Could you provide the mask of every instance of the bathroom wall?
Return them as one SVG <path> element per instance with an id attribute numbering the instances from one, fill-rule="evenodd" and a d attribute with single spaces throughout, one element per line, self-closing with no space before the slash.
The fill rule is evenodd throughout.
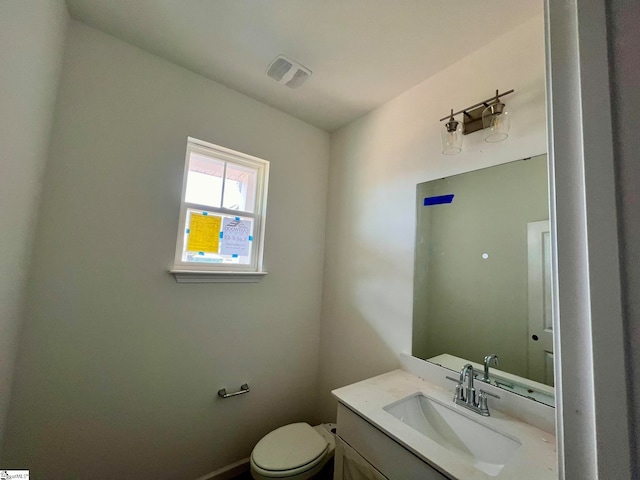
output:
<path id="1" fill-rule="evenodd" d="M 374 111 L 332 134 L 325 272 L 322 317 L 320 387 L 320 411 L 323 419 L 334 419 L 336 405 L 329 392 L 333 389 L 398 367 L 398 352 L 411 352 L 413 273 L 415 225 L 415 190 L 418 183 L 546 152 L 545 94 L 543 16 L 538 16 L 447 68 Z M 489 144 L 484 142 L 481 133 L 465 136 L 463 152 L 455 156 L 443 156 L 440 151 L 439 119 L 452 108 L 459 109 L 489 97 L 498 89 L 503 91 L 515 88 L 515 93 L 505 99 L 513 114 L 510 138 L 503 143 Z"/>
<path id="2" fill-rule="evenodd" d="M 14 358 L 17 348 L 27 274 L 34 234 L 43 174 L 46 161 L 53 115 L 60 73 L 68 14 L 63 0 L 38 1 L 34 0 L 0 1 L 0 149 L 0 283 L 0 441 L 3 435 L 13 375 Z"/>
<path id="3" fill-rule="evenodd" d="M 640 3 L 623 0 L 612 0 L 608 5 L 609 46 L 614 136 L 614 151 L 618 181 L 618 219 L 620 230 L 621 271 L 627 345 L 627 377 L 636 380 L 629 382 L 630 410 L 628 416 L 631 421 L 633 478 L 640 478 L 640 381 L 640 347 L 640 283 L 640 206 L 640 163 L 637 156 L 640 151 L 640 137 L 637 133 L 637 127 L 640 123 L 640 98 L 637 91 L 640 86 L 640 37 L 637 33 L 637 26 L 640 21 Z"/>
<path id="4" fill-rule="evenodd" d="M 79 23 L 71 21 L 28 290 L 26 317 L 2 458 L 2 468 L 29 468 L 35 478 L 116 478 L 193 479 L 247 457 L 256 441 L 270 430 L 289 421 L 314 421 L 315 407 L 329 148 L 330 135 L 283 113 Z M 187 135 L 270 160 L 271 166 L 265 248 L 266 277 L 258 284 L 178 284 L 168 272 L 174 255 Z M 219 388 L 235 390 L 248 381 L 251 393 L 225 401 L 216 397 Z"/>

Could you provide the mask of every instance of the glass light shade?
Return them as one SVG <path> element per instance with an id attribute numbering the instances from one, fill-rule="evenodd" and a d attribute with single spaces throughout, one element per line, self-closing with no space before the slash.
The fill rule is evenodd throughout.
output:
<path id="1" fill-rule="evenodd" d="M 446 155 L 452 155 L 460 153 L 462 145 L 463 136 L 462 131 L 462 122 L 452 121 L 451 120 L 442 125 L 441 131 L 442 153 Z"/>
<path id="2" fill-rule="evenodd" d="M 491 143 L 499 142 L 504 140 L 509 136 L 510 120 L 511 116 L 505 105 L 502 103 L 498 102 L 490 105 L 483 111 L 482 118 L 485 137 L 485 141 Z"/>

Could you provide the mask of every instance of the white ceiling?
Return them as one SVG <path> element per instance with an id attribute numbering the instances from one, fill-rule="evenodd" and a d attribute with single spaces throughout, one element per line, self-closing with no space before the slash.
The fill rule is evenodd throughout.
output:
<path id="1" fill-rule="evenodd" d="M 542 11 L 541 0 L 177 0 L 66 0 L 73 18 L 236 90 L 327 131 L 332 131 L 379 106 Z M 291 89 L 267 77 L 265 73 L 270 61 L 282 53 L 313 70 L 311 78 L 298 89 Z"/>

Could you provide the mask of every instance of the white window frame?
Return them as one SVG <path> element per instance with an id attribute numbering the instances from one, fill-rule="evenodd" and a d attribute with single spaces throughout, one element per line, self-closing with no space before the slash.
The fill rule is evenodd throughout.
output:
<path id="1" fill-rule="evenodd" d="M 170 271 L 179 283 L 226 282 L 257 282 L 267 273 L 263 267 L 264 239 L 268 188 L 269 168 L 269 162 L 265 160 L 197 139 L 188 136 L 183 179 L 182 192 L 174 264 Z M 227 216 L 235 216 L 248 217 L 254 222 L 250 264 L 208 263 L 187 262 L 182 259 L 184 248 L 187 213 L 190 208 Z M 257 169 L 256 184 L 255 207 L 253 212 L 242 211 L 187 202 L 185 198 L 186 194 L 190 159 L 193 152 L 198 154 L 235 165 Z"/>

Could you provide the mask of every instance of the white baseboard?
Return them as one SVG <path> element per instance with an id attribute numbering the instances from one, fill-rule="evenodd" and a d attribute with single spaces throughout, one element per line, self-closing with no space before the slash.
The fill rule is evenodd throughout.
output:
<path id="1" fill-rule="evenodd" d="M 249 471 L 249 458 L 246 458 L 239 461 L 224 467 L 220 469 L 200 477 L 195 480 L 230 480 L 237 476 Z"/>

